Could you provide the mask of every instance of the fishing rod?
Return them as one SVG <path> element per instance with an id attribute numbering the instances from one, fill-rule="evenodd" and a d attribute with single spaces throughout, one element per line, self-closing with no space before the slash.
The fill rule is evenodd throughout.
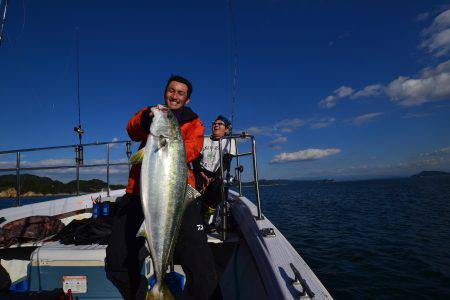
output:
<path id="1" fill-rule="evenodd" d="M 77 97 L 78 117 L 78 126 L 74 127 L 74 131 L 78 134 L 79 141 L 79 145 L 83 144 L 82 143 L 82 135 L 84 132 L 81 125 L 81 114 L 80 93 L 80 82 L 79 61 L 79 38 L 78 27 L 76 30 L 76 63 L 77 83 Z"/>
<path id="2" fill-rule="evenodd" d="M 237 75 L 238 61 L 239 59 L 237 49 L 237 34 L 235 17 L 232 5 L 232 0 L 228 0 L 228 5 L 230 21 L 231 41 L 231 49 L 233 65 L 232 70 L 232 105 L 231 120 L 232 128 L 234 127 L 235 111 L 236 102 L 237 94 L 237 79 L 238 73 Z"/>
<path id="3" fill-rule="evenodd" d="M 76 165 L 76 180 L 77 184 L 76 189 L 78 196 L 80 193 L 79 179 L 80 177 L 80 166 L 84 164 L 84 158 L 82 140 L 82 136 L 84 132 L 81 125 L 81 114 L 80 91 L 80 83 L 79 60 L 79 31 L 76 27 L 76 63 L 77 85 L 77 96 L 78 118 L 78 126 L 74 127 L 74 131 L 78 134 L 79 143 L 75 150 L 76 152 L 76 159 L 75 157 Z M 108 192 L 109 195 L 109 189 Z"/>
<path id="4" fill-rule="evenodd" d="M 5 0 L 5 3 L 3 11 L 1 24 L 0 33 L 0 47 L 3 41 L 3 36 L 6 23 L 6 16 L 8 5 L 9 0 Z M 1 8 L 1 4 L 2 0 L 0 0 L 0 6 Z"/>
<path id="5" fill-rule="evenodd" d="M 81 125 L 81 115 L 80 92 L 80 88 L 79 55 L 79 40 L 78 27 L 76 30 L 76 62 L 77 84 L 77 95 L 78 117 L 78 126 L 74 127 L 74 131 L 78 134 L 79 143 L 75 150 L 76 150 L 76 158 L 75 158 L 77 166 L 76 170 L 77 182 L 77 194 L 79 194 L 79 165 L 83 165 L 84 159 L 82 141 L 82 136 L 84 132 Z"/>

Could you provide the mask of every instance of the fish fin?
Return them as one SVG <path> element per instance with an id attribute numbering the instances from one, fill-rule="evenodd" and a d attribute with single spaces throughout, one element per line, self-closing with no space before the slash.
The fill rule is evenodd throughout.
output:
<path id="1" fill-rule="evenodd" d="M 140 237 L 141 236 L 145 238 L 147 237 L 147 233 L 145 229 L 145 226 L 144 221 L 143 221 L 136 235 L 136 237 Z"/>
<path id="2" fill-rule="evenodd" d="M 160 149 L 166 146 L 167 144 L 167 139 L 162 135 L 160 135 L 159 138 L 159 142 L 158 149 Z"/>
<path id="3" fill-rule="evenodd" d="M 144 154 L 144 148 L 141 149 L 133 155 L 130 159 L 130 163 L 133 164 L 137 164 L 142 162 Z"/>
<path id="4" fill-rule="evenodd" d="M 170 300 L 175 299 L 175 298 L 170 290 L 170 288 L 165 284 L 164 283 L 161 287 L 157 284 L 155 284 L 151 290 L 147 293 L 147 295 L 146 299 L 149 300 Z"/>

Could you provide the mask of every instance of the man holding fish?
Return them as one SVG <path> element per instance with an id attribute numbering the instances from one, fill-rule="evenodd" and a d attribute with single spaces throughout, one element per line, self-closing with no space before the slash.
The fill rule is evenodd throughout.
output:
<path id="1" fill-rule="evenodd" d="M 148 285 L 146 278 L 141 275 L 142 262 L 145 255 L 144 239 L 135 237 L 143 221 L 146 234 L 147 245 L 151 255 L 156 278 L 156 283 L 149 295 L 154 298 L 168 298 L 168 289 L 162 285 L 171 257 L 181 265 L 186 276 L 186 283 L 182 299 L 210 299 L 218 283 L 213 256 L 209 248 L 200 213 L 201 206 L 194 197 L 195 178 L 189 164 L 200 155 L 203 143 L 204 126 L 196 114 L 188 107 L 193 85 L 186 79 L 179 76 L 172 76 L 167 83 L 164 95 L 166 106 L 159 105 L 142 109 L 128 122 L 127 131 L 132 141 L 141 141 L 140 150 L 133 159 L 134 163 L 131 168 L 125 196 L 120 200 L 115 216 L 111 239 L 106 251 L 106 270 L 107 276 L 119 290 L 125 299 L 145 299 Z"/>

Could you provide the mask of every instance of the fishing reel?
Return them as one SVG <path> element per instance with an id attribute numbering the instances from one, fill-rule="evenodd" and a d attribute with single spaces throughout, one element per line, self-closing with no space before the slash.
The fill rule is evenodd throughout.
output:
<path id="1" fill-rule="evenodd" d="M 83 147 L 81 143 L 82 139 L 82 135 L 84 132 L 84 131 L 81 126 L 82 125 L 78 125 L 78 127 L 74 127 L 74 131 L 78 134 L 79 140 L 79 145 L 75 148 L 76 156 L 75 160 L 77 165 L 82 165 L 84 161 L 83 148 Z"/>
<path id="2" fill-rule="evenodd" d="M 223 181 L 224 186 L 229 187 L 233 186 L 235 182 L 235 178 L 228 172 L 227 172 L 225 177 Z"/>

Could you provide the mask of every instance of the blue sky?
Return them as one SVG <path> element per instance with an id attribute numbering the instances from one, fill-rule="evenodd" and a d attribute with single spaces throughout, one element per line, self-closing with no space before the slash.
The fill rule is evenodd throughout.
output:
<path id="1" fill-rule="evenodd" d="M 232 1 L 236 18 L 238 66 L 237 108 L 234 128 L 256 134 L 261 178 L 313 179 L 318 178 L 355 179 L 410 175 L 423 170 L 450 170 L 450 6 L 441 1 L 378 2 L 364 3 L 357 2 L 291 1 L 264 0 L 260 1 Z M 164 85 L 170 74 L 180 74 L 190 79 L 194 86 L 191 105 L 210 130 L 209 125 L 217 114 L 231 115 L 232 59 L 230 20 L 227 1 L 135 1 L 126 4 L 122 1 L 10 1 L 4 43 L 0 48 L 0 122 L 0 150 L 77 143 L 73 128 L 77 123 L 75 62 L 75 28 L 79 27 L 82 125 L 85 129 L 84 142 L 119 140 L 126 139 L 125 124 L 132 115 L 142 107 L 161 102 Z M 22 159 L 29 165 L 71 162 L 72 151 L 47 154 L 28 154 Z M 121 183 L 127 175 L 125 169 L 116 169 L 113 180 Z M 99 160 L 102 149 L 85 153 L 87 160 Z M 112 159 L 123 159 L 124 148 L 115 147 Z M 2 156 L 0 166 L 9 166 L 14 156 Z M 92 178 L 94 172 L 86 170 L 84 176 Z M 70 173 L 49 174 L 61 178 Z"/>

